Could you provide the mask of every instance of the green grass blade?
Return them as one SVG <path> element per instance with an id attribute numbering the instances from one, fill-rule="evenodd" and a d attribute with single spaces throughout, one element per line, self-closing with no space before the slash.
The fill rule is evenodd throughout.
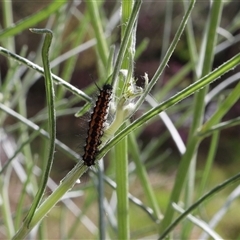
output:
<path id="1" fill-rule="evenodd" d="M 107 58 L 109 54 L 109 52 L 106 41 L 106 37 L 104 35 L 102 23 L 99 12 L 99 3 L 101 4 L 100 2 L 92 0 L 88 1 L 86 1 L 87 7 L 88 5 L 88 10 L 91 17 L 91 21 L 93 25 L 94 30 L 97 41 L 97 45 L 98 55 L 100 57 L 102 66 L 106 67 L 107 65 Z"/>
<path id="2" fill-rule="evenodd" d="M 3 14 L 3 27 L 4 29 L 8 28 L 8 27 L 13 25 L 13 14 L 12 5 L 12 1 L 4 0 L 3 2 L 2 0 Z M 15 51 L 15 39 L 10 37 L 6 40 L 8 41 L 4 41 L 5 47 L 6 47 L 12 51 Z"/>
<path id="3" fill-rule="evenodd" d="M 154 218 L 160 220 L 162 216 L 161 212 L 158 205 L 156 196 L 155 195 L 152 187 L 149 180 L 148 179 L 147 172 L 146 168 L 144 164 L 141 160 L 141 155 L 137 144 L 136 139 L 133 133 L 132 132 L 129 136 L 129 143 L 131 150 L 131 154 L 133 157 L 134 161 L 136 165 L 136 171 L 143 187 L 146 198 L 147 198 L 150 205 L 153 210 L 154 214 Z"/>
<path id="4" fill-rule="evenodd" d="M 130 238 L 129 204 L 128 195 L 129 188 L 128 175 L 128 147 L 127 138 L 123 138 L 115 147 L 115 166 L 116 182 L 117 186 L 116 190 L 117 196 L 117 211 L 118 233 L 118 238 L 121 239 L 126 239 L 126 240 Z M 132 72 L 130 67 L 133 57 L 129 62 L 128 56 L 128 52 L 135 51 L 135 44 L 133 47 L 133 40 L 135 37 L 134 25 L 138 16 L 132 17 L 139 11 L 135 11 L 133 5 L 134 2 L 131 0 L 129 1 L 122 1 L 121 4 L 122 11 L 121 12 L 121 47 L 120 51 L 126 47 L 126 51 L 123 52 L 123 56 L 121 66 L 122 69 L 127 69 L 132 78 Z M 117 96 L 121 96 L 121 94 L 124 90 L 124 81 L 118 81 L 118 87 Z M 132 31 L 128 33 L 129 26 L 131 26 L 131 21 L 133 25 Z M 113 74 L 113 80 L 114 78 L 114 72 Z M 127 81 L 127 79 L 124 80 Z"/>
<path id="5" fill-rule="evenodd" d="M 127 142 L 123 141 L 116 145 L 115 149 L 116 173 L 116 177 L 117 189 L 116 187 L 117 195 L 117 206 L 118 232 L 118 238 L 121 239 L 129 239 L 130 235 L 129 228 L 129 213 L 128 192 L 128 171 Z"/>
<path id="6" fill-rule="evenodd" d="M 209 176 L 210 177 L 212 166 L 214 159 L 214 158 L 216 154 L 217 147 L 219 140 L 219 132 L 214 132 L 211 139 L 210 147 L 207 158 L 206 162 L 201 179 L 200 187 L 198 193 L 199 191 L 199 198 L 204 192 L 204 190 L 207 185 L 208 181 Z"/>
<path id="7" fill-rule="evenodd" d="M 0 178 L 0 194 L 2 203 L 1 206 L 1 216 L 3 220 L 3 222 L 6 228 L 6 235 L 7 235 L 9 239 L 13 236 L 15 230 L 14 229 L 13 218 L 12 220 L 11 213 L 11 209 L 9 196 L 8 191 L 11 173 L 12 170 L 9 168 L 6 173 L 4 177 L 3 174 Z"/>

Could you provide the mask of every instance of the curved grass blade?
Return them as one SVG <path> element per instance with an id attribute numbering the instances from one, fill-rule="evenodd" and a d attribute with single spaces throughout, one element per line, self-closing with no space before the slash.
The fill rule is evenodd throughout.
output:
<path id="1" fill-rule="evenodd" d="M 49 61 L 49 50 L 52 40 L 52 32 L 47 29 L 31 29 L 32 32 L 42 34 L 46 34 L 42 50 L 42 59 L 44 67 L 45 79 L 46 95 L 47 99 L 49 123 L 49 133 L 50 139 L 48 157 L 45 168 L 42 175 L 41 180 L 40 186 L 29 211 L 23 223 L 29 226 L 37 207 L 43 196 L 51 169 L 53 161 L 55 148 L 56 130 L 56 118 L 55 109 L 54 90 Z"/>

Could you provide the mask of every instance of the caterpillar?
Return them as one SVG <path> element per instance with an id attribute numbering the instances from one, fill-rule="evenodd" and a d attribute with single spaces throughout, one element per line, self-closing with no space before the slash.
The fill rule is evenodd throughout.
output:
<path id="1" fill-rule="evenodd" d="M 84 153 L 82 157 L 84 164 L 88 166 L 89 167 L 93 165 L 95 165 L 95 161 L 96 155 L 99 150 L 98 147 L 100 146 L 101 142 L 101 137 L 103 136 L 105 124 L 107 119 L 108 112 L 109 106 L 111 100 L 112 92 L 112 86 L 109 84 L 105 84 L 101 90 L 100 88 L 100 92 L 97 99 L 92 113 L 90 119 L 87 132 L 86 143 L 84 147 Z"/>

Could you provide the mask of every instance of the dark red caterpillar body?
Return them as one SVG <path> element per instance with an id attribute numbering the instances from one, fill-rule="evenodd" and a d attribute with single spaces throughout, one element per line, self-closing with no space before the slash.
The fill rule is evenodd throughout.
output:
<path id="1" fill-rule="evenodd" d="M 104 130 L 104 126 L 108 112 L 109 104 L 111 100 L 112 90 L 112 86 L 106 83 L 101 91 L 100 89 L 100 93 L 97 99 L 96 104 L 91 115 L 91 117 L 87 134 L 86 143 L 84 147 L 84 154 L 82 157 L 83 160 L 85 165 L 90 166 L 95 164 L 95 158 L 98 151 L 98 148 L 101 143 L 101 138 L 103 134 Z"/>

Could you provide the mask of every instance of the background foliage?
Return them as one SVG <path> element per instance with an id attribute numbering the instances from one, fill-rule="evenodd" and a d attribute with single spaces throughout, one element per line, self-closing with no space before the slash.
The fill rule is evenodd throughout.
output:
<path id="1" fill-rule="evenodd" d="M 0 92 L 0 157 L 1 161 L 0 188 L 0 239 L 29 236 L 38 239 L 78 239 L 109 238 L 128 239 L 141 238 L 156 239 L 170 233 L 170 238 L 193 239 L 221 238 L 240 239 L 238 206 L 240 190 L 238 186 L 239 174 L 239 66 L 239 43 L 240 7 L 238 2 L 196 2 L 192 12 L 189 6 L 195 2 L 143 1 L 138 18 L 133 17 L 133 1 L 112 2 L 104 1 L 69 2 L 65 1 L 47 2 L 19 2 L 1 1 L 0 62 L 1 79 Z M 98 91 L 94 83 L 101 87 L 116 69 L 115 61 L 124 46 L 127 50 L 121 61 L 121 68 L 128 69 L 128 73 L 138 80 L 136 84 L 145 89 L 140 99 L 145 100 L 133 117 L 122 126 L 122 131 L 112 142 L 115 146 L 106 155 L 103 162 L 82 176 L 84 170 L 79 156 L 85 139 L 88 116 L 78 118 L 74 116 L 87 103 L 92 103 Z M 41 74 L 43 44 L 45 35 L 32 34 L 28 28 L 45 28 L 53 30 L 53 38 L 49 51 L 49 56 L 55 93 L 54 104 L 49 102 L 53 94 L 51 90 L 52 77 Z M 39 205 L 34 206 L 32 222 L 28 212 L 42 183 L 48 179 L 47 187 Z M 130 16 L 137 21 L 137 31 L 126 32 Z M 191 215 L 172 224 L 183 211 L 190 207 Z M 50 153 L 50 142 L 55 142 L 56 146 L 54 157 Z M 143 86 L 146 72 L 150 81 L 149 85 Z M 74 176 L 82 181 L 72 188 Z M 114 140 L 124 137 L 128 131 L 127 137 L 115 145 Z M 129 43 L 123 44 L 124 36 L 129 35 Z M 124 81 L 119 81 L 118 97 Z M 103 155 L 108 151 L 108 145 L 99 153 Z M 49 179 L 43 177 L 48 174 L 47 165 L 51 170 Z M 184 18 L 188 19 L 188 25 L 184 25 Z M 56 124 L 53 118 L 56 111 Z M 27 228 L 28 219 L 31 225 Z"/>

